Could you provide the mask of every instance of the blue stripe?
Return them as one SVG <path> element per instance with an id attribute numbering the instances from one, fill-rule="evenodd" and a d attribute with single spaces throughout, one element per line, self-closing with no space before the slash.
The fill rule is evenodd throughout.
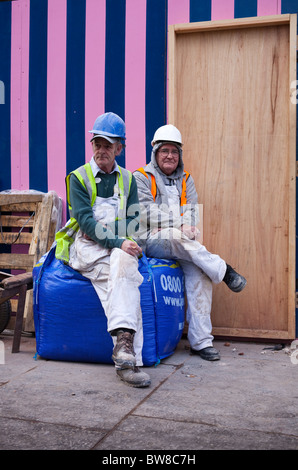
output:
<path id="1" fill-rule="evenodd" d="M 85 28 L 86 6 L 85 0 L 67 0 L 67 40 L 66 63 L 66 164 L 67 174 L 85 163 L 85 65 Z"/>
<path id="2" fill-rule="evenodd" d="M 234 17 L 237 18 L 243 18 L 257 16 L 257 0 L 244 0 L 246 1 L 240 0 L 235 0 L 234 7 Z"/>
<path id="3" fill-rule="evenodd" d="M 157 128 L 165 124 L 167 120 L 166 105 L 166 87 L 167 65 L 167 0 L 149 0 L 147 4 L 146 31 L 146 96 L 145 100 L 146 136 L 146 161 L 149 162 L 151 155 L 151 141 Z"/>
<path id="4" fill-rule="evenodd" d="M 211 19 L 211 0 L 190 0 L 190 22 L 206 21 L 210 21 Z"/>
<path id="5" fill-rule="evenodd" d="M 297 0 L 282 0 L 281 3 L 281 13 L 284 14 L 290 13 L 291 14 L 297 14 L 298 16 L 298 4 Z M 298 23 L 297 25 L 297 35 L 298 33 Z"/>
<path id="6" fill-rule="evenodd" d="M 47 184 L 47 0 L 30 0 L 30 27 L 29 60 L 29 184 L 31 189 L 47 192 L 48 189 Z"/>
<path id="7" fill-rule="evenodd" d="M 126 11 L 126 0 L 106 0 L 106 40 L 105 63 L 105 111 L 115 113 L 125 120 L 125 33 Z M 117 163 L 124 167 L 125 165 L 125 151 L 117 158 Z"/>
<path id="8" fill-rule="evenodd" d="M 298 5 L 297 0 L 282 0 L 281 3 L 281 13 L 283 14 L 290 13 L 294 14 L 294 13 L 298 14 Z"/>
<path id="9" fill-rule="evenodd" d="M 0 84 L 0 148 L 1 168 L 0 177 L 0 191 L 11 188 L 11 160 L 10 156 L 11 152 L 10 143 L 10 80 L 11 58 L 11 2 L 0 3 L 0 74 L 1 83 Z"/>

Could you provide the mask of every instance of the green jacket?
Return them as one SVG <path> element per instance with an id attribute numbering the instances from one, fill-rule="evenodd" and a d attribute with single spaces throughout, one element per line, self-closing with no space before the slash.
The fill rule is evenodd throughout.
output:
<path id="1" fill-rule="evenodd" d="M 110 249 L 116 247 L 120 248 L 125 238 L 131 238 L 138 227 L 139 215 L 138 210 L 139 206 L 136 183 L 134 178 L 131 173 L 127 170 L 118 166 L 120 173 L 104 174 L 99 173 L 100 178 L 100 182 L 96 182 L 89 162 L 71 173 L 66 177 L 67 199 L 70 214 L 70 218 L 66 224 L 56 235 L 56 257 L 67 263 L 69 262 L 69 250 L 79 228 L 89 237 L 106 248 Z M 104 227 L 96 222 L 93 216 L 92 207 L 97 196 L 104 197 L 109 197 L 113 195 L 115 183 L 119 187 L 120 209 L 115 225 L 114 231 Z"/>

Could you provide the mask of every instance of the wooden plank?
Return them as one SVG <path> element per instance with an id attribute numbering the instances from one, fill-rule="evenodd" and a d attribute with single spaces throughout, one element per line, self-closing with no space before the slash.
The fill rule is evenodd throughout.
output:
<path id="1" fill-rule="evenodd" d="M 168 117 L 169 123 L 173 124 L 177 116 L 177 102 L 178 104 L 177 95 L 176 67 L 175 59 L 177 53 L 176 48 L 176 44 L 175 25 L 169 25 L 168 30 L 168 73 L 169 77 L 168 98 Z"/>
<path id="2" fill-rule="evenodd" d="M 40 238 L 43 213 L 44 204 L 44 200 L 37 204 L 36 211 L 36 215 L 33 228 L 31 242 L 29 248 L 29 252 L 33 257 L 33 266 L 35 265 L 38 259 L 42 256 L 40 253 Z M 32 291 L 28 291 L 26 297 L 26 301 L 24 309 L 24 328 L 26 331 L 30 331 L 34 332 L 35 328 L 34 324 L 33 311 L 33 295 Z M 46 216 L 50 217 L 48 210 Z M 48 199 L 45 200 L 48 201 Z"/>
<path id="3" fill-rule="evenodd" d="M 295 338 L 295 316 L 291 313 L 296 311 L 296 276 L 293 274 L 296 270 L 296 148 L 297 144 L 296 139 L 296 120 L 297 112 L 296 108 L 297 104 L 290 99 L 289 102 L 289 138 L 288 142 L 289 148 L 289 174 L 288 178 L 289 186 L 289 212 L 288 235 L 289 244 L 288 249 L 289 276 L 288 289 L 288 319 L 289 331 L 291 331 L 291 336 Z M 289 83 L 296 83 L 297 71 L 297 51 L 296 45 L 297 23 L 297 15 L 290 15 L 289 48 Z"/>
<path id="4" fill-rule="evenodd" d="M 295 206 L 296 202 L 295 187 L 296 113 L 295 106 L 289 106 L 290 82 L 296 79 L 296 38 L 296 17 L 282 15 L 277 18 L 233 20 L 224 22 L 175 26 L 169 33 L 169 122 L 174 124 L 182 131 L 185 167 L 194 176 L 200 201 L 204 206 L 204 242 L 209 250 L 219 254 L 248 278 L 248 285 L 242 293 L 235 295 L 223 284 L 214 287 L 212 318 L 214 334 L 270 338 L 295 338 Z M 175 58 L 171 57 L 171 47 L 175 53 Z"/>
<path id="5" fill-rule="evenodd" d="M 245 28 L 253 28 L 270 26 L 277 25 L 288 25 L 290 21 L 290 14 L 284 14 L 280 15 L 276 15 L 259 17 L 219 20 L 210 21 L 202 22 L 193 22 L 185 24 L 179 24 L 173 25 L 174 30 L 176 34 L 182 33 L 186 34 L 188 33 L 208 31 L 225 30 L 225 29 L 229 30 Z"/>
<path id="6" fill-rule="evenodd" d="M 2 227 L 18 227 L 20 228 L 24 226 L 28 228 L 33 227 L 34 221 L 34 217 L 30 218 L 30 214 L 26 215 L 27 216 L 21 215 L 2 215 L 1 213 L 1 221 Z"/>
<path id="7" fill-rule="evenodd" d="M 3 281 L 1 280 L 8 278 L 6 277 L 11 277 L 12 275 L 12 274 L 0 271 L 0 281 Z"/>
<path id="8" fill-rule="evenodd" d="M 0 265 L 1 269 L 21 269 L 32 270 L 34 258 L 34 254 L 22 254 L 14 253 L 13 256 L 9 253 L 0 253 Z"/>
<path id="9" fill-rule="evenodd" d="M 18 298 L 17 297 L 15 298 L 11 298 L 10 300 L 12 312 L 14 314 L 16 313 L 17 309 Z"/>
<path id="10" fill-rule="evenodd" d="M 55 239 L 56 232 L 61 229 L 62 223 L 62 209 L 63 211 L 62 203 L 62 199 L 58 197 L 57 193 L 53 193 L 53 198 L 52 209 L 50 225 L 47 250 L 45 251 L 49 251 Z"/>
<path id="11" fill-rule="evenodd" d="M 12 193 L 2 194 L 4 193 L 0 194 L 0 206 L 4 206 L 9 204 L 18 204 L 20 203 L 25 204 L 32 203 L 41 202 L 43 198 L 46 195 L 42 194 L 38 194 Z"/>
<path id="12" fill-rule="evenodd" d="M 57 195 L 54 191 L 50 191 L 44 198 L 38 210 L 38 216 L 36 219 L 36 223 L 33 228 L 32 241 L 28 252 L 34 254 L 34 266 L 38 261 L 47 251 L 50 244 L 51 245 L 54 240 L 54 232 L 51 232 L 51 227 L 53 220 L 57 220 L 57 214 L 54 209 L 56 209 L 59 204 L 59 199 Z M 26 331 L 34 331 L 33 306 L 33 292 L 31 291 L 27 293 L 25 309 L 25 327 Z M 53 238 L 50 240 L 50 234 Z"/>
<path id="13" fill-rule="evenodd" d="M 34 255 L 34 264 L 36 264 L 41 257 L 45 254 L 47 250 L 49 233 L 51 221 L 51 216 L 53 204 L 53 195 L 50 193 L 48 193 L 40 204 L 38 211 L 38 217 L 36 217 L 35 222 L 33 229 L 32 236 L 32 240 L 31 244 L 29 248 L 29 253 Z"/>
<path id="14" fill-rule="evenodd" d="M 230 337 L 232 336 L 242 338 L 266 339 L 277 340 L 293 340 L 293 336 L 289 332 L 288 330 L 260 329 L 231 328 L 227 327 L 223 328 L 217 327 L 213 327 L 212 334 L 217 337 Z"/>
<path id="15" fill-rule="evenodd" d="M 1 288 L 0 289 L 0 304 L 8 300 L 13 296 L 14 296 L 18 295 L 19 291 L 19 287 L 15 287 L 13 288 L 8 290 Z"/>
<path id="16" fill-rule="evenodd" d="M 32 233 L 27 232 L 22 231 L 18 237 L 18 232 L 3 232 L 0 236 L 0 244 L 13 244 L 17 245 L 21 244 L 30 245 L 32 238 Z"/>
<path id="17" fill-rule="evenodd" d="M 14 203 L 2 205 L 0 206 L 2 214 L 4 212 L 34 212 L 36 209 L 37 202 L 29 202 L 27 203 L 22 203 L 12 204 Z"/>
<path id="18" fill-rule="evenodd" d="M 6 278 L 1 281 L 1 286 L 6 289 L 10 289 L 21 285 L 26 284 L 29 286 L 33 285 L 32 284 L 32 273 L 28 272 L 29 273 L 24 273 Z"/>
<path id="19" fill-rule="evenodd" d="M 24 312 L 24 308 L 26 299 L 27 285 L 23 284 L 20 289 L 16 316 L 15 327 L 12 349 L 12 353 L 16 353 L 19 352 L 19 348 L 21 339 L 21 335 L 23 326 Z"/>

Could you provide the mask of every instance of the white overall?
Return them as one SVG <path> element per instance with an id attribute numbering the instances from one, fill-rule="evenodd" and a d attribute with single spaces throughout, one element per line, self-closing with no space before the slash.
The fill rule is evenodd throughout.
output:
<path id="1" fill-rule="evenodd" d="M 146 254 L 150 257 L 173 259 L 178 259 L 183 270 L 185 278 L 185 287 L 187 299 L 187 310 L 186 319 L 189 324 L 188 333 L 188 338 L 191 348 L 195 350 L 199 350 L 212 345 L 213 338 L 212 333 L 212 326 L 210 317 L 212 301 L 212 282 L 217 283 L 222 281 L 226 271 L 226 263 L 218 255 L 210 253 L 202 244 L 195 240 L 190 240 L 181 230 L 174 228 L 166 228 L 157 232 L 153 231 L 149 236 L 146 243 Z M 166 186 L 168 194 L 168 198 L 171 203 L 177 201 L 176 194 L 177 187 L 173 186 Z"/>
<path id="2" fill-rule="evenodd" d="M 139 287 L 144 279 L 138 270 L 138 262 L 137 258 L 128 254 L 119 248 L 107 249 L 92 240 L 86 239 L 80 228 L 71 247 L 69 265 L 91 280 L 93 286 L 101 302 L 107 318 L 107 330 L 111 331 L 118 328 L 126 328 L 135 330 L 134 347 L 138 366 L 142 366 L 142 353 L 143 339 L 142 318 Z M 118 186 L 115 184 L 113 197 L 107 198 L 97 197 L 93 207 L 93 214 L 95 219 L 105 225 L 113 224 L 118 214 L 120 201 L 118 193 Z M 114 343 L 117 337 L 112 336 Z"/>

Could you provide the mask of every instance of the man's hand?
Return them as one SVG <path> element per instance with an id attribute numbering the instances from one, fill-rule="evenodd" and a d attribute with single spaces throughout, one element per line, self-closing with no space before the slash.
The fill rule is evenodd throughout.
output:
<path id="1" fill-rule="evenodd" d="M 137 257 L 142 254 L 142 250 L 136 242 L 129 240 L 124 240 L 124 241 L 121 246 L 121 249 L 127 253 L 133 256 L 137 256 Z"/>
<path id="2" fill-rule="evenodd" d="M 195 239 L 199 238 L 200 232 L 198 228 L 194 226 L 191 226 L 184 224 L 182 225 L 181 226 L 181 231 L 190 239 Z"/>
<path id="3" fill-rule="evenodd" d="M 95 241 L 93 239 L 88 236 L 88 235 L 83 232 L 82 233 L 83 238 L 89 241 Z"/>

